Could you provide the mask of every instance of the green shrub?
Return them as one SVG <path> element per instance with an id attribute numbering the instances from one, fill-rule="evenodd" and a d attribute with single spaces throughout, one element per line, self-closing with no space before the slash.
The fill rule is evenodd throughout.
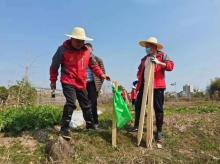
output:
<path id="1" fill-rule="evenodd" d="M 3 86 L 1 86 L 0 89 L 0 104 L 1 102 L 5 103 L 6 99 L 7 101 L 8 95 L 9 94 L 7 89 Z"/>
<path id="2" fill-rule="evenodd" d="M 28 130 L 32 130 L 42 128 L 51 127 L 54 125 L 59 123 L 61 118 L 61 111 L 59 108 L 51 106 L 43 106 L 33 107 L 29 106 L 31 107 L 17 107 L 5 109 L 1 111 L 0 112 L 0 131 L 16 133 L 20 133 L 21 131 Z"/>
<path id="3" fill-rule="evenodd" d="M 23 80 L 19 81 L 17 81 L 17 84 L 12 86 L 8 89 L 9 95 L 8 101 L 9 105 L 32 105 L 36 102 L 37 96 L 37 92 L 35 88 L 33 88 L 29 82 L 26 82 Z"/>

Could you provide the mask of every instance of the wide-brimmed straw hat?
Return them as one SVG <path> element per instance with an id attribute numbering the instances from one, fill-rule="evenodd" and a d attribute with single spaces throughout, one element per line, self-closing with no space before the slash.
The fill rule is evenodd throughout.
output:
<path id="1" fill-rule="evenodd" d="M 77 39 L 80 40 L 92 41 L 93 39 L 89 37 L 86 36 L 85 30 L 81 27 L 75 27 L 71 33 L 69 34 L 64 34 L 67 36 L 71 38 Z"/>
<path id="2" fill-rule="evenodd" d="M 149 47 L 149 45 L 153 45 L 152 44 L 157 46 L 157 48 L 158 50 L 163 49 L 163 45 L 159 43 L 158 42 L 157 38 L 153 37 L 148 38 L 146 41 L 140 41 L 139 44 L 140 46 L 145 47 Z"/>

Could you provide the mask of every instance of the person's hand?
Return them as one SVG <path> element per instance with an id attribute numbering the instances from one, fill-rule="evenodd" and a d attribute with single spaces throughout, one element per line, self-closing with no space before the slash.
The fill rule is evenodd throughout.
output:
<path id="1" fill-rule="evenodd" d="M 108 76 L 106 76 L 105 79 L 109 81 L 111 81 L 111 78 Z"/>
<path id="2" fill-rule="evenodd" d="M 109 81 L 111 80 L 110 77 L 104 74 L 103 76 L 102 74 L 102 78 Z"/>
<path id="3" fill-rule="evenodd" d="M 53 82 L 50 83 L 51 90 L 56 90 L 56 81 L 55 83 Z"/>
<path id="4" fill-rule="evenodd" d="M 152 56 L 151 59 L 152 62 L 156 64 L 161 64 L 161 62 L 154 56 Z"/>
<path id="5" fill-rule="evenodd" d="M 118 81 L 113 81 L 113 83 L 117 91 L 119 85 Z"/>

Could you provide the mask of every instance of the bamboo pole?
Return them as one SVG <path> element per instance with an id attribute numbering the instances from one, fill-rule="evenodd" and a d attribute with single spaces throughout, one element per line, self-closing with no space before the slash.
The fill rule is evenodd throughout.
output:
<path id="1" fill-rule="evenodd" d="M 147 130 L 146 139 L 146 146 L 151 149 L 152 148 L 153 134 L 153 126 L 154 110 L 153 98 L 154 92 L 154 65 L 151 61 L 149 80 L 150 81 L 149 84 L 150 84 L 149 87 L 148 95 L 147 110 L 147 117 L 146 126 Z"/>
<path id="2" fill-rule="evenodd" d="M 144 121 L 146 109 L 147 97 L 147 95 L 149 87 L 149 81 L 150 83 L 149 79 L 150 67 L 150 63 L 151 63 L 149 58 L 147 58 L 145 62 L 144 80 L 144 87 L 142 101 L 141 107 L 141 111 L 140 115 L 139 124 L 137 138 L 137 145 L 139 146 L 141 142 L 143 134 Z"/>
<path id="3" fill-rule="evenodd" d="M 144 121 L 145 117 L 145 113 L 147 110 L 146 125 L 147 130 L 146 137 L 146 145 L 148 148 L 152 148 L 153 134 L 153 125 L 154 111 L 153 104 L 154 80 L 154 64 L 150 61 L 149 57 L 145 62 L 144 82 L 144 87 L 142 101 L 141 107 L 141 111 L 139 123 L 137 138 L 138 142 L 137 145 L 139 146 L 141 142 L 143 134 Z"/>
<path id="4" fill-rule="evenodd" d="M 117 131 L 116 120 L 116 116 L 115 111 L 113 106 L 112 122 L 112 145 L 113 147 L 117 147 Z M 114 81 L 116 82 L 113 82 L 113 86 L 114 84 L 116 91 L 118 88 L 118 82 Z"/>

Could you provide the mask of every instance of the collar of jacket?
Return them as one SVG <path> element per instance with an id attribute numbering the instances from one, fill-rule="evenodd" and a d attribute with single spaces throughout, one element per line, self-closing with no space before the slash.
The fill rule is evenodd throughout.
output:
<path id="1" fill-rule="evenodd" d="M 74 49 L 76 48 L 72 47 L 71 43 L 71 39 L 67 39 L 69 40 L 64 41 L 63 46 L 67 49 L 75 51 L 85 50 L 89 49 L 85 46 L 83 46 L 80 50 L 78 49 Z"/>

